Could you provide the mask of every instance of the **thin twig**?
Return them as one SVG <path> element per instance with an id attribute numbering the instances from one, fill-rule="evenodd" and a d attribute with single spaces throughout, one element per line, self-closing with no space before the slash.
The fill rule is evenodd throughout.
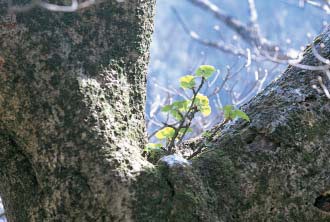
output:
<path id="1" fill-rule="evenodd" d="M 193 97 L 190 106 L 188 110 L 183 117 L 179 125 L 175 130 L 175 132 L 168 146 L 167 147 L 168 153 L 171 154 L 173 149 L 175 145 L 175 141 L 177 138 L 180 131 L 180 129 L 184 128 L 185 120 L 189 119 L 190 117 L 189 117 L 191 114 L 193 119 L 194 112 L 192 112 L 195 108 L 195 102 L 197 95 L 201 89 L 205 82 L 205 78 L 203 76 L 201 82 L 197 90 L 193 89 Z M 184 137 L 184 135 L 181 136 Z M 187 118 L 188 116 L 189 118 Z"/>
<path id="2" fill-rule="evenodd" d="M 229 28 L 236 32 L 246 43 L 254 47 L 262 49 L 259 51 L 266 51 L 270 54 L 273 54 L 282 59 L 289 59 L 291 58 L 281 51 L 278 46 L 272 43 L 260 34 L 260 32 L 258 28 L 248 26 L 239 20 L 227 14 L 209 0 L 188 0 L 193 4 L 203 9 L 212 14 L 216 18 L 223 23 Z M 253 5 L 254 2 L 250 0 Z M 250 11 L 251 9 L 251 3 L 250 5 Z"/>

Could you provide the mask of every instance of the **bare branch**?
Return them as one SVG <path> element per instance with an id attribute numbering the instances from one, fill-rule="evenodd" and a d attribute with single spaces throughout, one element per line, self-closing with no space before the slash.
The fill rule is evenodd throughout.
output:
<path id="1" fill-rule="evenodd" d="M 250 21 L 252 25 L 255 30 L 255 31 L 259 36 L 260 38 L 260 30 L 259 25 L 257 21 L 258 17 L 257 10 L 255 5 L 255 1 L 253 0 L 248 0 L 249 10 L 250 17 Z"/>
<path id="2" fill-rule="evenodd" d="M 227 14 L 219 8 L 219 7 L 208 0 L 188 0 L 188 1 L 214 15 L 214 17 L 221 21 L 223 23 L 229 28 L 236 32 L 237 34 L 241 36 L 244 41 L 248 44 L 259 49 L 260 52 L 266 51 L 269 54 L 276 55 L 277 58 L 286 59 L 292 59 L 280 50 L 278 46 L 273 44 L 268 40 L 260 35 L 259 28 L 251 27 L 243 23 L 239 20 Z M 253 20 L 257 18 L 256 9 L 255 11 L 254 1 L 249 0 L 250 10 L 254 10 L 254 16 Z"/>
<path id="3" fill-rule="evenodd" d="M 250 22 L 254 24 L 258 23 L 257 22 L 257 19 L 258 17 L 256 8 L 254 0 L 248 0 L 249 7 L 250 17 Z"/>
<path id="4" fill-rule="evenodd" d="M 323 81 L 321 76 L 318 76 L 318 81 L 323 91 L 328 99 L 330 99 L 330 94 L 327 88 L 323 82 Z"/>
<path id="5" fill-rule="evenodd" d="M 303 0 L 303 2 L 305 2 L 310 5 L 320 9 L 324 11 L 328 14 L 330 14 L 330 5 L 329 1 L 325 0 L 321 1 L 321 2 L 309 0 Z"/>
<path id="6" fill-rule="evenodd" d="M 194 40 L 206 46 L 212 47 L 217 49 L 225 53 L 229 53 L 233 55 L 247 57 L 247 56 L 244 50 L 236 46 L 234 46 L 223 41 L 219 41 L 215 42 L 203 39 L 194 31 L 190 30 L 183 20 L 181 16 L 179 14 L 176 9 L 172 7 L 172 10 L 185 32 Z"/>
<path id="7" fill-rule="evenodd" d="M 12 0 L 8 0 L 8 8 L 9 12 L 17 12 L 15 13 L 21 12 L 25 12 L 38 7 L 51 11 L 58 12 L 74 12 L 91 6 L 95 4 L 99 4 L 105 0 L 86 0 L 83 2 L 78 3 L 78 0 L 71 0 L 71 5 L 59 5 L 40 0 L 33 0 L 29 3 L 25 5 L 20 6 L 16 5 L 13 5 Z M 124 0 L 115 0 L 119 3 L 126 1 Z"/>

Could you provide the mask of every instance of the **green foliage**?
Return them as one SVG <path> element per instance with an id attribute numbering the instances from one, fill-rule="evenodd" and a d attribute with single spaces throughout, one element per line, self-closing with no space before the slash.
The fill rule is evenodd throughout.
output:
<path id="1" fill-rule="evenodd" d="M 163 112 L 168 112 L 177 120 L 182 120 L 182 113 L 186 112 L 188 111 L 190 106 L 191 106 L 191 100 L 184 100 L 182 101 L 176 101 L 169 105 L 164 106 L 162 109 Z"/>
<path id="2" fill-rule="evenodd" d="M 238 109 L 235 109 L 234 106 L 230 105 L 227 105 L 223 107 L 224 114 L 224 118 L 228 120 L 232 120 L 236 118 L 241 118 L 247 121 L 251 121 L 250 120 L 246 113 Z"/>
<path id="3" fill-rule="evenodd" d="M 183 133 L 193 132 L 192 128 L 188 127 L 189 128 L 182 128 L 179 130 L 179 134 L 185 134 Z"/>
<path id="4" fill-rule="evenodd" d="M 208 79 L 216 70 L 213 66 L 207 65 L 202 65 L 197 69 L 196 74 L 196 76 L 205 77 L 203 78 Z"/>
<path id="5" fill-rule="evenodd" d="M 156 136 L 156 138 L 161 140 L 162 139 L 169 139 L 173 137 L 175 133 L 175 129 L 171 127 L 166 127 L 162 129 L 157 132 L 155 136 Z"/>
<path id="6" fill-rule="evenodd" d="M 147 155 L 148 155 L 153 159 L 155 156 L 157 152 L 161 152 L 162 151 L 161 147 L 162 149 L 162 144 L 158 143 L 149 143 L 145 146 L 144 151 Z"/>
<path id="7" fill-rule="evenodd" d="M 209 100 L 207 96 L 205 96 L 202 94 L 198 93 L 196 96 L 195 100 L 195 104 L 196 104 L 198 110 L 205 116 L 207 116 L 211 114 L 211 108 L 209 104 Z"/>
<path id="8" fill-rule="evenodd" d="M 166 155 L 166 153 L 164 149 L 162 144 L 158 143 L 148 143 L 143 150 L 145 155 L 147 156 L 149 161 L 153 163 L 156 163 L 162 156 Z"/>
<path id="9" fill-rule="evenodd" d="M 189 75 L 187 75 L 180 78 L 180 87 L 182 87 L 184 89 L 193 89 L 191 88 L 195 87 L 196 83 L 195 80 L 195 76 Z"/>
<path id="10" fill-rule="evenodd" d="M 208 97 L 200 93 L 200 91 L 207 80 L 216 70 L 213 66 L 207 65 L 202 65 L 196 70 L 195 74 L 183 76 L 179 79 L 180 87 L 184 90 L 190 90 L 192 95 L 191 99 L 181 100 L 175 101 L 170 104 L 163 106 L 161 111 L 170 115 L 176 122 L 172 124 L 166 124 L 159 130 L 153 134 L 161 142 L 157 143 L 148 143 L 143 151 L 154 161 L 160 154 L 171 154 L 175 152 L 175 149 L 183 139 L 187 133 L 194 131 L 190 126 L 196 114 L 200 113 L 204 116 L 209 116 L 212 112 Z M 223 108 L 225 121 L 224 120 L 223 124 L 236 118 L 241 118 L 245 120 L 250 121 L 248 116 L 242 111 L 230 105 L 228 105 Z M 209 132 L 205 132 L 203 135 L 207 140 L 204 144 L 204 146 L 201 145 L 198 149 L 193 152 L 189 159 L 202 152 L 202 149 L 210 143 L 210 139 L 215 135 Z"/>

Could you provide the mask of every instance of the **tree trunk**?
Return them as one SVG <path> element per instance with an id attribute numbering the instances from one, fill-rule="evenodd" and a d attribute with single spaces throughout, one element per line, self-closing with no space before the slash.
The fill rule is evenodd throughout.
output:
<path id="1" fill-rule="evenodd" d="M 153 26 L 154 0 L 133 0 L 122 2 L 111 0 L 75 13 L 53 13 L 39 8 L 11 16 L 7 15 L 7 1 L 0 0 L 0 52 L 1 60 L 0 69 L 0 191 L 3 198 L 7 217 L 10 222 L 47 221 L 132 221 L 132 192 L 129 188 L 129 184 L 142 167 L 149 164 L 140 156 L 141 148 L 145 143 L 145 129 L 144 116 L 146 72 L 149 53 L 149 44 Z M 22 0 L 15 4 L 27 2 Z"/>
<path id="2" fill-rule="evenodd" d="M 227 221 L 296 221 L 305 222 L 330 220 L 326 194 L 319 194 L 330 189 L 330 162 L 328 158 L 330 154 L 330 104 L 327 98 L 312 88 L 313 83 L 318 85 L 317 75 L 325 76 L 320 72 L 303 70 L 290 66 L 279 79 L 244 107 L 251 119 L 250 123 L 239 121 L 227 126 L 221 134 L 212 138 L 211 149 L 193 160 L 192 164 L 175 156 L 164 157 L 156 167 L 149 163 L 140 154 L 145 141 L 144 116 L 145 92 L 145 77 L 152 23 L 154 1 L 109 1 L 76 13 L 52 13 L 39 9 L 16 15 L 8 22 L 4 0 L 0 4 L 1 21 L 0 40 L 0 189 L 9 222 L 44 221 L 135 221 L 158 222 L 167 221 L 202 222 Z M 330 58 L 330 28 L 314 42 L 324 57 Z M 313 55 L 309 46 L 305 52 L 304 64 L 318 65 L 319 61 Z"/>
<path id="3" fill-rule="evenodd" d="M 138 216 L 136 221 L 162 221 L 193 222 L 197 221 L 210 222 L 218 221 L 225 222 L 268 221 L 273 222 L 293 221 L 306 222 L 323 222 L 330 221 L 330 130 L 330 101 L 323 93 L 313 89 L 313 85 L 320 87 L 317 77 L 321 76 L 326 87 L 330 88 L 329 80 L 323 71 L 311 71 L 289 66 L 279 79 L 271 84 L 260 94 L 243 107 L 250 118 L 252 122 L 237 121 L 227 126 L 211 138 L 212 142 L 207 144 L 208 150 L 193 160 L 191 165 L 173 156 L 161 160 L 158 168 L 145 171 L 140 177 L 137 183 L 138 208 L 134 215 Z M 330 27 L 321 35 L 314 42 L 317 51 L 326 59 L 330 59 Z M 304 52 L 304 60 L 300 63 L 314 66 L 322 64 L 314 55 L 309 45 Z M 199 142 L 191 142 L 186 148 L 193 147 Z"/>

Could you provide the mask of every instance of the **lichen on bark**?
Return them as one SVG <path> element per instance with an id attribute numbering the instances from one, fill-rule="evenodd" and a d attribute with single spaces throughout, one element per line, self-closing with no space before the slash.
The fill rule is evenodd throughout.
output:
<path id="1" fill-rule="evenodd" d="M 304 70 L 290 65 L 279 79 L 268 86 L 265 90 L 250 101 L 243 108 L 250 118 L 252 122 L 237 121 L 223 128 L 221 133 L 212 138 L 212 143 L 207 145 L 210 150 L 193 159 L 192 166 L 178 170 L 178 167 L 165 167 L 161 165 L 153 171 L 158 173 L 143 175 L 141 181 L 150 181 L 146 178 L 152 178 L 148 186 L 149 192 L 155 193 L 159 184 L 170 180 L 171 189 L 167 190 L 167 195 L 162 197 L 157 204 L 149 205 L 150 199 L 146 198 L 142 209 L 138 208 L 143 214 L 161 221 L 279 221 L 298 221 L 302 222 L 319 221 L 329 221 L 330 217 L 327 211 L 315 207 L 315 200 L 324 192 L 330 189 L 329 171 L 330 164 L 328 160 L 330 148 L 330 104 L 329 100 L 325 95 L 314 90 L 312 85 L 317 84 L 317 77 L 322 76 L 326 86 L 330 85 L 324 72 Z M 330 27 L 315 40 L 316 48 L 324 58 L 330 59 Z M 313 55 L 312 51 L 307 48 L 301 63 L 313 66 L 320 66 L 320 61 Z M 166 219 L 162 219 L 165 215 L 159 215 L 165 208 L 167 213 Z M 182 198 L 186 204 L 181 205 Z M 161 178 L 159 171 L 164 174 Z"/>
<path id="2" fill-rule="evenodd" d="M 152 0 L 135 0 L 122 3 L 108 1 L 76 13 L 51 13 L 38 9 L 15 15 L 16 24 L 12 30 L 0 30 L 0 55 L 5 61 L 0 71 L 0 190 L 10 221 L 208 221 L 329 221 L 329 215 L 313 206 L 320 193 L 330 189 L 329 170 L 329 147 L 330 107 L 328 98 L 313 89 L 310 85 L 317 84 L 317 75 L 325 76 L 322 72 L 303 70 L 290 65 L 280 79 L 273 83 L 243 107 L 251 119 L 250 123 L 238 121 L 225 127 L 221 135 L 215 134 L 211 144 L 211 150 L 193 159 L 191 165 L 181 161 L 170 164 L 165 160 L 154 166 L 147 162 L 140 154 L 145 141 L 144 111 L 145 97 L 145 80 L 154 4 Z M 327 29 L 315 42 L 317 48 L 325 58 L 330 58 L 330 29 Z M 310 49 L 306 49 L 302 63 L 318 66 L 319 62 L 313 55 Z M 5 18 L 7 5 L 4 0 L 0 1 L 0 22 Z"/>
<path id="3" fill-rule="evenodd" d="M 9 134 L 12 143 L 2 142 L 0 159 L 3 160 L 0 171 L 1 180 L 0 187 L 9 221 L 130 221 L 132 217 L 131 212 L 131 194 L 129 184 L 135 174 L 144 166 L 149 164 L 139 155 L 145 142 L 145 131 L 144 114 L 146 71 L 149 54 L 150 37 L 153 29 L 154 0 L 142 1 L 136 0 L 120 2 L 107 1 L 73 13 L 52 12 L 39 8 L 12 15 L 12 20 L 16 25 L 0 30 L 0 56 L 5 60 L 0 72 L 0 132 L 6 140 Z M 0 22 L 7 20 L 7 2 L 2 0 L 0 4 Z M 24 191 L 29 194 L 21 195 L 19 191 Z M 22 0 L 14 4 L 26 3 Z M 66 1 L 56 1 L 61 4 Z M 21 160 L 21 166 L 16 165 Z"/>

